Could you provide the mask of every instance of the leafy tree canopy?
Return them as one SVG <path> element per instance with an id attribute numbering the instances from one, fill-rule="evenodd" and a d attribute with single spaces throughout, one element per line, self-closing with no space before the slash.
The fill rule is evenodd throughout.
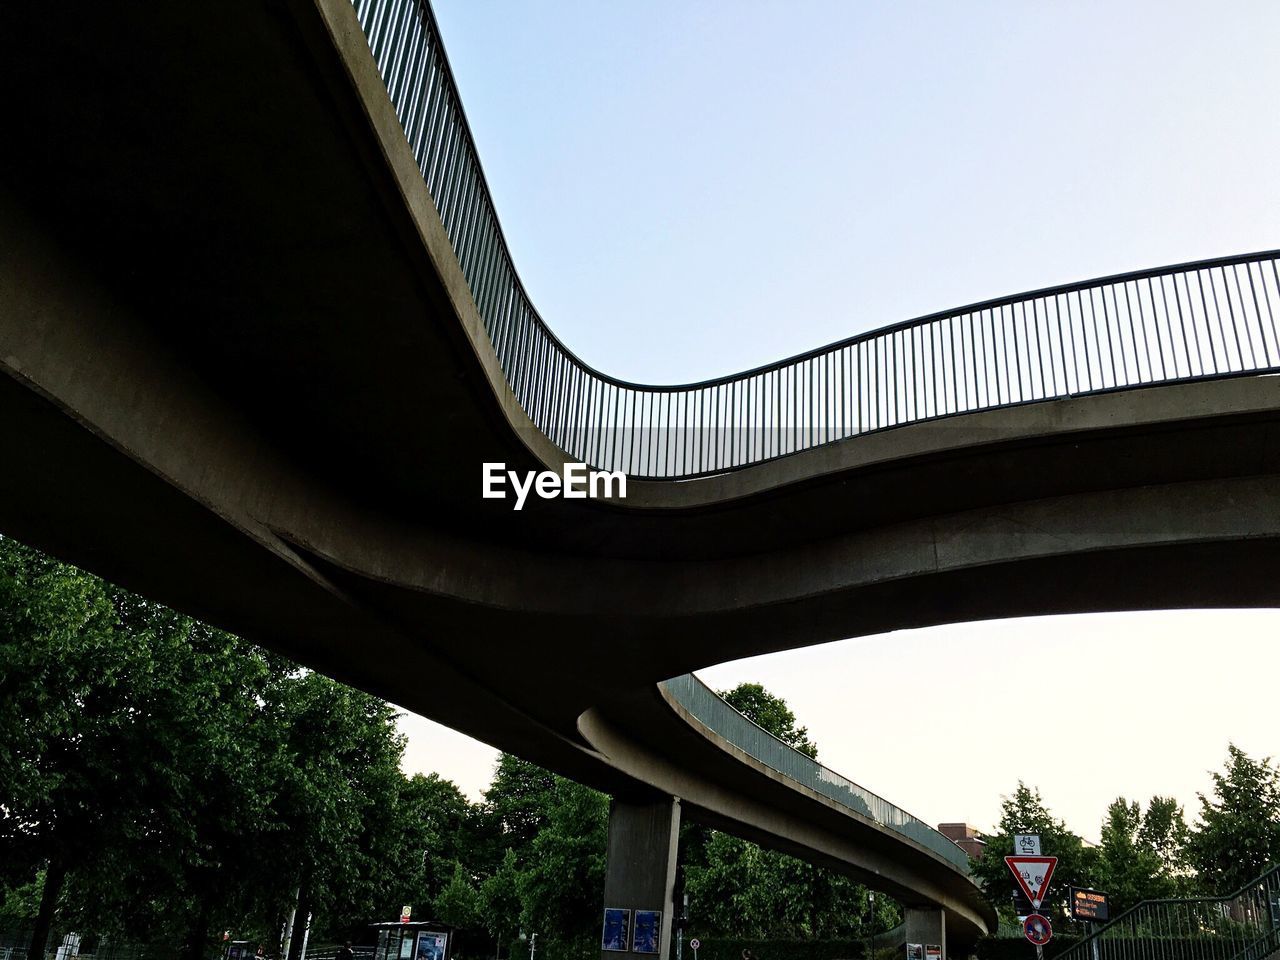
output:
<path id="1" fill-rule="evenodd" d="M 1067 886 L 1094 886 L 1098 867 L 1097 850 L 1086 846 L 1082 838 L 1067 828 L 1064 822 L 1052 815 L 1037 790 L 1019 781 L 1014 793 L 1003 798 L 997 832 L 987 836 L 986 854 L 972 863 L 973 872 L 982 884 L 992 902 L 1007 921 L 1013 918 L 1011 897 L 1015 883 L 1003 859 L 1014 851 L 1014 834 L 1035 833 L 1040 835 L 1042 853 L 1059 857 L 1049 900 L 1043 905 L 1042 910 L 1061 915 L 1066 906 Z"/>
<path id="2" fill-rule="evenodd" d="M 1175 896 L 1182 891 L 1181 877 L 1177 871 L 1178 853 L 1167 848 L 1172 836 L 1186 831 L 1180 808 L 1164 798 L 1152 798 L 1144 815 L 1138 802 L 1130 802 L 1121 797 L 1112 802 L 1102 826 L 1098 855 L 1097 882 L 1110 896 L 1113 915 L 1127 909 L 1142 900 Z"/>
<path id="3" fill-rule="evenodd" d="M 796 718 L 784 699 L 771 693 L 758 683 L 742 683 L 730 690 L 718 694 L 737 710 L 766 731 L 813 759 L 817 759 L 817 746 L 809 739 L 807 728 L 797 726 Z"/>
<path id="4" fill-rule="evenodd" d="M 1200 794 L 1200 823 L 1191 833 L 1187 846 L 1187 859 L 1198 872 L 1204 886 L 1218 894 L 1230 893 L 1258 875 L 1266 868 L 1280 862 L 1280 774 L 1269 758 L 1255 760 L 1231 743 L 1225 770 L 1212 774 L 1213 788 L 1210 796 Z"/>

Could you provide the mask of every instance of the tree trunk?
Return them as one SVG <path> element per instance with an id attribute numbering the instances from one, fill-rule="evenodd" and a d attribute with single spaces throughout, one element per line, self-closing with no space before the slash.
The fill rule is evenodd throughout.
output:
<path id="1" fill-rule="evenodd" d="M 48 938 L 66 875 L 66 866 L 60 858 L 54 857 L 48 864 L 43 885 L 40 905 L 32 933 L 28 956 L 32 960 L 43 960 Z"/>
<path id="2" fill-rule="evenodd" d="M 294 917 L 293 928 L 291 932 L 288 956 L 283 960 L 301 960 L 307 924 L 312 910 L 312 903 L 306 889 L 300 886 Z"/>
<path id="3" fill-rule="evenodd" d="M 206 890 L 205 895 L 199 897 L 199 906 L 188 929 L 187 940 L 182 955 L 185 960 L 204 960 L 208 941 L 208 931 L 211 910 L 210 898 Z"/>
<path id="4" fill-rule="evenodd" d="M 286 958 L 291 953 L 295 921 L 299 901 L 301 897 L 301 886 L 299 885 L 295 890 L 293 906 L 290 910 L 282 928 L 281 957 Z"/>

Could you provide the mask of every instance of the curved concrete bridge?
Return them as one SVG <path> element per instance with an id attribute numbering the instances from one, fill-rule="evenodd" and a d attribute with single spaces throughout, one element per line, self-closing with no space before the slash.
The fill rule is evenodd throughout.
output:
<path id="1" fill-rule="evenodd" d="M 558 344 L 524 299 L 497 225 L 429 12 L 413 3 L 245 2 L 138 9 L 5 7 L 0 13 L 3 70 L 21 140 L 0 158 L 0 440 L 14 455 L 0 474 L 0 528 L 456 728 L 613 793 L 651 835 L 671 836 L 678 811 L 846 871 L 916 907 L 943 910 L 952 940 L 969 941 L 993 921 L 953 846 L 900 810 L 753 734 L 683 673 L 728 659 L 855 635 L 970 619 L 1110 609 L 1276 605 L 1280 538 L 1280 397 L 1276 254 L 1265 253 L 1155 270 L 971 305 L 854 339 L 736 377 L 676 388 L 624 384 L 587 369 Z M 482 462 L 533 471 L 579 459 L 632 473 L 626 501 L 532 500 L 522 512 L 479 495 Z"/>

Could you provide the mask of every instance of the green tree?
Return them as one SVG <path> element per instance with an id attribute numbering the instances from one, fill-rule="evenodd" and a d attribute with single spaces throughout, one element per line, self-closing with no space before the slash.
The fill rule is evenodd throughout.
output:
<path id="1" fill-rule="evenodd" d="M 1033 833 L 1040 835 L 1042 853 L 1059 857 L 1048 898 L 1041 911 L 1060 915 L 1065 911 L 1067 887 L 1072 886 L 1095 887 L 1098 867 L 1098 854 L 1094 849 L 1086 847 L 1081 837 L 1069 830 L 1064 822 L 1054 817 L 1044 803 L 1039 792 L 1019 781 L 1015 791 L 1002 799 L 1002 812 L 997 832 L 987 838 L 986 854 L 971 863 L 973 875 L 982 885 L 991 901 L 1004 918 L 1013 920 L 1011 896 L 1015 883 L 1003 858 L 1013 852 L 1014 834 Z"/>
<path id="2" fill-rule="evenodd" d="M 451 879 L 457 864 L 471 865 L 469 850 L 474 808 L 453 782 L 433 773 L 428 775 L 417 774 L 401 781 L 393 809 L 394 831 L 393 851 L 383 859 L 384 884 L 372 915 L 389 917 L 404 904 L 424 904 L 433 902 Z M 387 864 L 395 864 L 395 870 L 385 870 Z"/>
<path id="3" fill-rule="evenodd" d="M 521 876 L 521 896 L 524 906 L 524 925 L 526 930 L 538 932 L 552 944 L 570 944 L 593 937 L 598 931 L 599 914 L 603 900 L 609 802 L 605 795 L 561 777 L 555 777 L 547 821 L 532 843 L 530 859 Z"/>
<path id="4" fill-rule="evenodd" d="M 705 865 L 685 867 L 685 890 L 689 895 L 691 921 L 695 930 L 712 935 L 739 936 L 746 931 L 762 931 L 767 927 L 771 893 L 766 886 L 769 872 L 764 863 L 764 851 L 757 845 L 719 831 L 711 831 L 705 846 Z"/>
<path id="5" fill-rule="evenodd" d="M 496 871 L 482 882 L 480 889 L 480 913 L 483 926 L 496 943 L 495 956 L 500 956 L 502 944 L 510 945 L 519 933 L 523 906 L 520 894 L 521 878 L 514 850 L 508 849 Z"/>
<path id="6" fill-rule="evenodd" d="M 817 746 L 809 739 L 806 727 L 797 728 L 794 714 L 784 699 L 772 694 L 759 683 L 742 683 L 731 690 L 718 692 L 724 700 L 762 729 L 813 759 L 817 757 Z M 686 823 L 681 827 L 680 850 L 680 862 L 688 868 L 707 866 L 706 850 L 714 831 L 700 824 Z"/>
<path id="7" fill-rule="evenodd" d="M 516 851 L 517 860 L 523 863 L 531 849 L 536 836 L 548 824 L 550 811 L 555 802 L 557 777 L 543 768 L 504 752 L 499 758 L 491 785 L 485 793 L 485 802 L 488 812 L 499 823 L 498 831 L 503 848 Z"/>
<path id="8" fill-rule="evenodd" d="M 113 686 L 127 673 L 130 653 L 114 640 L 114 613 L 102 587 L 71 576 L 72 571 L 10 540 L 0 540 L 0 789 L 0 863 L 33 865 L 43 871 L 32 953 L 42 950 L 68 869 L 83 845 L 94 844 L 97 831 L 110 828 L 97 811 L 93 795 L 119 773 L 94 747 L 114 740 L 120 717 L 95 695 L 95 678 Z"/>
<path id="9" fill-rule="evenodd" d="M 0 887 L 0 928 L 12 929 L 29 927 L 37 915 L 42 891 L 44 886 L 44 870 L 39 870 L 33 879 L 13 885 L 5 884 Z"/>
<path id="10" fill-rule="evenodd" d="M 480 896 L 471 877 L 461 863 L 455 863 L 451 876 L 435 899 L 435 916 L 446 923 L 465 930 L 477 928 L 481 925 L 481 905 Z"/>
<path id="11" fill-rule="evenodd" d="M 1149 802 L 1139 833 L 1139 840 L 1153 850 L 1160 860 L 1163 872 L 1170 877 L 1177 878 L 1179 889 L 1185 892 L 1188 869 L 1186 857 L 1189 832 L 1182 806 L 1173 798 L 1154 796 Z"/>
<path id="12" fill-rule="evenodd" d="M 687 867 L 685 888 L 688 893 L 694 929 L 707 935 L 788 940 L 819 940 L 860 938 L 892 928 L 900 919 L 899 907 L 887 896 L 878 897 L 873 906 L 866 888 L 835 872 L 714 830 L 705 847 L 705 864 Z"/>
<path id="13" fill-rule="evenodd" d="M 1149 816 L 1144 816 L 1139 804 L 1120 797 L 1109 806 L 1101 831 L 1101 842 L 1098 851 L 1097 880 L 1110 896 L 1113 914 L 1125 910 L 1142 900 L 1175 896 L 1178 891 L 1178 879 L 1151 839 L 1168 826 L 1155 823 L 1156 819 L 1168 811 L 1154 797 L 1149 807 Z M 1149 826 L 1147 821 L 1153 809 L 1155 813 Z"/>
<path id="14" fill-rule="evenodd" d="M 187 956 L 199 956 L 207 949 L 215 917 L 245 913 L 283 902 L 271 870 L 256 851 L 278 825 L 271 812 L 275 794 L 271 784 L 257 778 L 273 752 L 277 733 L 264 719 L 264 700 L 271 684 L 294 667 L 230 635 L 115 588 L 108 588 L 118 616 L 118 630 L 140 657 L 127 682 L 118 687 L 122 711 L 136 719 L 137 746 L 128 767 L 130 780 L 140 788 L 140 802 L 123 802 L 122 796 L 98 801 L 115 816 L 121 834 L 114 842 L 119 858 L 102 846 L 98 856 L 84 858 L 70 877 L 72 917 L 84 926 L 100 930 L 150 930 L 185 945 Z"/>
<path id="15" fill-rule="evenodd" d="M 259 844 L 258 855 L 274 866 L 279 891 L 301 890 L 290 953 L 300 952 L 306 916 L 316 912 L 340 927 L 364 921 L 374 907 L 386 874 L 384 858 L 393 853 L 394 815 L 402 778 L 399 768 L 404 738 L 395 730 L 395 709 L 381 700 L 306 670 L 280 678 L 268 689 L 265 706 L 268 724 L 280 734 L 272 754 L 262 762 L 258 771 L 274 799 L 270 815 L 280 826 Z M 288 902 L 278 901 L 275 908 L 283 912 Z"/>
<path id="16" fill-rule="evenodd" d="M 1280 861 L 1280 774 L 1269 758 L 1256 761 L 1230 743 L 1225 771 L 1212 773 L 1213 789 L 1211 797 L 1199 793 L 1201 822 L 1192 830 L 1187 846 L 1188 861 L 1197 870 L 1202 885 L 1215 894 L 1228 894 Z"/>
<path id="17" fill-rule="evenodd" d="M 94 896 L 67 898 L 70 916 L 110 930 L 155 919 L 157 896 L 173 897 L 173 874 L 181 865 L 172 853 L 189 834 L 192 817 L 210 813 L 190 803 L 220 759 L 208 746 L 224 738 L 230 718 L 205 696 L 212 688 L 244 684 L 257 690 L 265 673 L 260 663 L 228 662 L 224 654 L 232 639 L 111 587 L 93 577 L 5 538 L 0 541 L 0 745 L 0 789 L 6 798 L 0 817 L 0 860 L 42 877 L 40 906 L 33 933 L 34 953 L 39 951 L 67 886 L 92 886 Z M 192 681 L 184 690 L 174 690 L 174 677 Z M 253 711 L 253 700 L 235 705 L 241 711 Z"/>
<path id="18" fill-rule="evenodd" d="M 780 939 L 807 940 L 865 936 L 873 930 L 884 930 L 896 923 L 898 906 L 888 897 L 878 898 L 874 917 L 866 888 L 830 870 L 698 825 L 685 825 L 681 839 L 684 887 L 689 896 L 692 922 L 698 930 L 721 936 L 765 936 Z M 814 759 L 818 750 L 785 701 L 758 684 L 744 683 L 720 696 L 766 731 Z"/>
<path id="19" fill-rule="evenodd" d="M 55 915 L 81 929 L 127 938 L 142 934 L 180 946 L 187 958 L 205 955 L 213 930 L 228 926 L 269 943 L 301 881 L 305 907 L 339 920 L 345 908 L 367 921 L 367 906 L 386 881 L 381 865 L 395 848 L 400 745 L 391 708 L 233 637 L 5 539 L 0 539 L 0 797 L 0 877 L 8 888 L 4 910 L 20 913 L 37 897 L 36 953 Z"/>
<path id="20" fill-rule="evenodd" d="M 742 683 L 728 691 L 722 691 L 718 694 L 733 707 L 766 731 L 811 758 L 817 759 L 817 746 L 809 739 L 806 727 L 797 727 L 795 717 L 785 700 L 772 694 L 758 683 Z"/>

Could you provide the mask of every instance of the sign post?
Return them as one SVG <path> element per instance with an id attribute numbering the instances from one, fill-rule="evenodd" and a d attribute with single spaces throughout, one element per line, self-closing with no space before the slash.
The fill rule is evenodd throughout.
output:
<path id="1" fill-rule="evenodd" d="M 697 960 L 697 953 L 701 945 L 699 938 L 692 938 L 689 943 L 691 949 L 695 960 Z"/>
<path id="2" fill-rule="evenodd" d="M 1106 893 L 1086 888 L 1069 887 L 1070 914 L 1072 918 L 1084 922 L 1087 936 L 1092 937 L 1095 922 L 1109 923 L 1109 898 Z M 1098 960 L 1099 951 L 1097 941 L 1093 940 L 1091 946 L 1091 955 L 1094 960 Z"/>
<path id="3" fill-rule="evenodd" d="M 1015 878 L 1020 889 L 1032 906 L 1033 912 L 1024 919 L 1023 928 L 1025 938 L 1035 946 L 1037 960 L 1043 960 L 1043 947 L 1052 937 L 1052 930 L 1048 919 L 1039 913 L 1040 908 L 1048 889 L 1057 861 L 1056 857 L 1040 856 L 1038 852 L 1034 855 L 1024 855 L 1006 856 L 1005 861 Z M 1035 848 L 1039 848 L 1039 838 L 1035 836 Z M 1035 835 L 1024 835 L 1021 839 Z"/>

